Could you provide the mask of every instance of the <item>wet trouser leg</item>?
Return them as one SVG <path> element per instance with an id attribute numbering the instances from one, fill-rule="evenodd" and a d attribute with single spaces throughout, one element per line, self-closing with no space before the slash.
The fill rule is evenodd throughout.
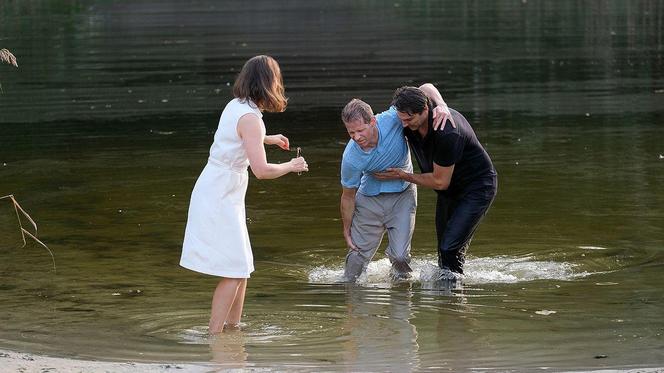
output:
<path id="1" fill-rule="evenodd" d="M 379 208 L 377 198 L 367 196 L 357 193 L 356 198 L 355 208 L 351 225 L 351 238 L 357 249 L 349 249 L 346 258 L 344 275 L 345 281 L 355 282 L 365 269 L 373 257 L 381 242 L 385 231 L 382 214 L 382 208 Z"/>
<path id="2" fill-rule="evenodd" d="M 402 192 L 396 193 L 383 193 L 376 196 L 365 196 L 359 193 L 356 196 L 356 201 L 351 228 L 351 238 L 358 250 L 349 250 L 346 259 L 344 275 L 346 281 L 355 282 L 370 262 L 381 243 L 383 235 L 387 230 L 389 242 L 386 253 L 390 260 L 394 274 L 398 277 L 406 277 L 412 270 L 410 266 L 410 243 L 414 229 L 417 197 L 415 185 L 412 185 Z"/>
<path id="3" fill-rule="evenodd" d="M 465 255 L 476 229 L 491 205 L 496 195 L 497 187 L 495 181 L 493 186 L 469 191 L 461 199 L 453 199 L 442 193 L 438 193 L 436 209 L 436 228 L 438 240 L 438 263 L 440 268 L 447 268 L 456 273 L 462 273 L 465 260 Z"/>
<path id="4" fill-rule="evenodd" d="M 400 193 L 391 193 L 391 198 L 395 201 L 385 205 L 385 226 L 387 230 L 388 240 L 389 243 L 385 252 L 389 259 L 392 265 L 392 276 L 395 278 L 408 278 L 412 269 L 410 265 L 411 257 L 410 252 L 416 217 L 417 195 L 417 190 L 415 184 L 411 184 L 407 189 Z"/>

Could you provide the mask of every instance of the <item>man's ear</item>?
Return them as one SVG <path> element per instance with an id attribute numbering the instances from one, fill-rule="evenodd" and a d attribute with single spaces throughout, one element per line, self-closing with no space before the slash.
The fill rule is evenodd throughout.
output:
<path id="1" fill-rule="evenodd" d="M 370 125 L 375 125 L 377 124 L 376 117 L 374 116 L 371 117 Z"/>

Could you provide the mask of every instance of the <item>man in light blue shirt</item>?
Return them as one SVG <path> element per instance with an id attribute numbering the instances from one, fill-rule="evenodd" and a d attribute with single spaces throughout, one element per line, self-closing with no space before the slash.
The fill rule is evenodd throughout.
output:
<path id="1" fill-rule="evenodd" d="M 349 249 L 346 259 L 344 275 L 346 281 L 354 282 L 365 270 L 380 245 L 383 235 L 387 231 L 389 244 L 386 249 L 386 254 L 392 264 L 391 277 L 396 280 L 410 278 L 410 244 L 414 230 L 417 200 L 417 192 L 416 185 L 402 180 L 379 180 L 373 174 L 392 168 L 411 173 L 413 168 L 407 143 L 404 135 L 402 123 L 395 108 L 391 108 L 375 116 L 370 106 L 361 100 L 353 98 L 342 111 L 342 120 L 351 139 L 344 150 L 341 167 L 342 193 L 340 207 L 343 224 L 343 234 Z M 432 100 L 441 104 L 439 109 L 434 112 L 436 129 L 450 113 L 438 91 L 434 88 L 430 93 Z"/>
<path id="2" fill-rule="evenodd" d="M 344 228 L 344 237 L 350 249 L 346 257 L 345 280 L 355 282 L 366 268 L 381 243 L 383 235 L 387 230 L 389 243 L 386 253 L 392 264 L 392 275 L 394 279 L 408 278 L 412 270 L 410 266 L 410 243 L 414 229 L 417 193 L 415 185 L 401 180 L 379 181 L 371 174 L 390 168 L 399 168 L 412 173 L 412 165 L 408 148 L 404 136 L 401 122 L 394 108 L 374 116 L 370 106 L 359 99 L 352 99 L 342 111 L 342 119 L 351 138 L 347 145 L 343 154 L 341 169 L 341 183 L 343 188 L 341 200 L 341 212 Z"/>

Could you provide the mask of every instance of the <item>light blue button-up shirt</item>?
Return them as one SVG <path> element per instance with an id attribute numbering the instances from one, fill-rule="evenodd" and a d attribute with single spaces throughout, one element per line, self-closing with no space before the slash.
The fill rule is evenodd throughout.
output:
<path id="1" fill-rule="evenodd" d="M 406 189 L 410 183 L 402 180 L 388 180 L 382 181 L 375 178 L 371 173 L 383 171 L 389 168 L 400 168 L 407 172 L 412 172 L 413 168 L 407 144 L 403 132 L 402 124 L 395 108 L 391 106 L 389 110 L 376 115 L 378 134 L 378 141 L 377 146 L 366 151 L 361 148 L 356 142 L 351 139 L 346 146 L 343 155 L 341 167 L 341 183 L 344 188 L 357 189 L 359 193 L 368 196 L 374 196 L 381 193 L 400 192 Z"/>

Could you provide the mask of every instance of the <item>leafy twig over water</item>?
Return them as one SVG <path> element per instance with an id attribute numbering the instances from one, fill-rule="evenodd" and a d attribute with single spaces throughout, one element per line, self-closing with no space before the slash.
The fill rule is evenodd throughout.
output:
<path id="1" fill-rule="evenodd" d="M 6 196 L 0 197 L 0 200 L 4 199 L 8 199 L 12 201 L 16 215 L 20 230 L 23 243 L 21 247 L 25 247 L 27 245 L 26 236 L 31 238 L 46 249 L 49 253 L 52 259 L 54 271 L 55 273 L 56 269 L 54 256 L 53 252 L 48 248 L 49 247 L 36 237 L 37 231 L 37 226 L 35 222 L 29 215 L 20 205 L 16 200 L 12 194 Z M 34 230 L 34 234 L 24 228 L 22 223 L 21 216 L 22 216 L 28 220 L 32 226 Z"/>

